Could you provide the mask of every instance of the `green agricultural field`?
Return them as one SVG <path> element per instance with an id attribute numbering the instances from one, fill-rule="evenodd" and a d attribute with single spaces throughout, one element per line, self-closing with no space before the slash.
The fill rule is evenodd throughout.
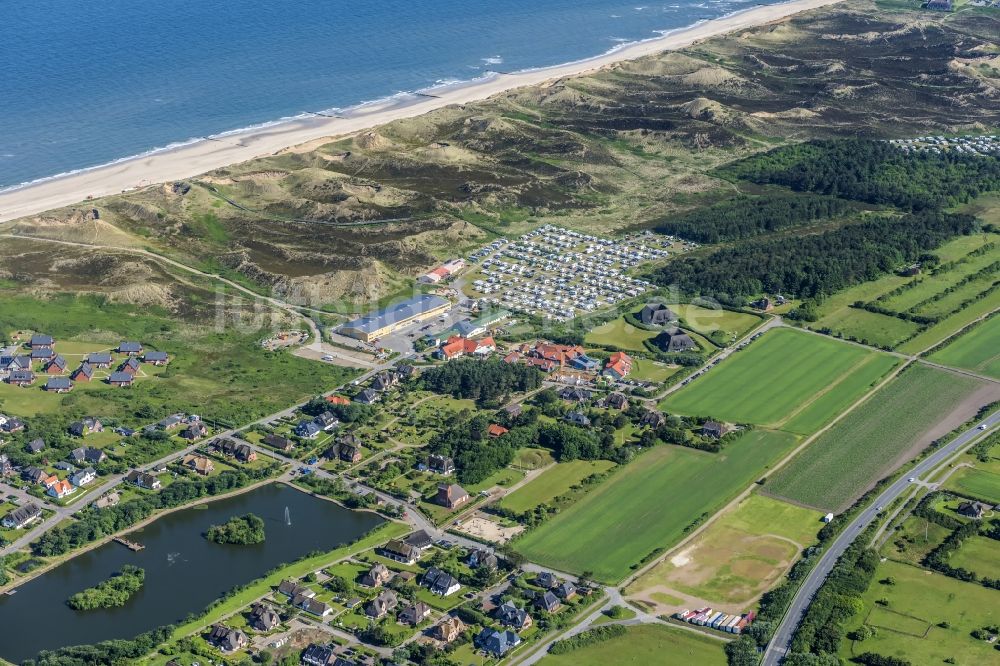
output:
<path id="1" fill-rule="evenodd" d="M 995 577 L 1000 570 L 1000 548 L 996 540 L 983 536 L 975 536 L 965 540 L 959 549 L 950 556 L 949 561 L 950 566 L 963 568 L 985 577 Z"/>
<path id="2" fill-rule="evenodd" d="M 510 510 L 518 512 L 528 511 L 543 503 L 548 503 L 554 498 L 564 493 L 590 475 L 602 473 L 613 467 L 614 463 L 605 460 L 593 461 L 578 460 L 559 464 L 546 471 L 502 500 L 501 506 Z"/>
<path id="3" fill-rule="evenodd" d="M 870 345 L 893 348 L 915 334 L 921 328 L 918 324 L 892 316 L 868 311 L 857 308 L 848 308 L 826 318 L 810 327 L 816 330 L 828 328 L 846 339 L 853 339 Z"/>
<path id="4" fill-rule="evenodd" d="M 623 317 L 619 317 L 595 328 L 586 335 L 584 339 L 586 344 L 593 345 L 605 345 L 617 347 L 625 350 L 638 351 L 645 350 L 643 342 L 656 336 L 656 331 L 641 329 L 625 321 Z"/>
<path id="5" fill-rule="evenodd" d="M 957 471 L 944 484 L 945 489 L 952 489 L 965 494 L 974 496 L 994 505 L 1000 504 L 1000 474 L 984 470 L 967 468 Z"/>
<path id="6" fill-rule="evenodd" d="M 904 659 L 915 665 L 943 664 L 948 658 L 959 664 L 980 664 L 995 663 L 997 652 L 993 644 L 971 638 L 969 633 L 984 626 L 1000 623 L 1000 591 L 988 589 L 976 584 L 963 582 L 916 567 L 891 561 L 880 563 L 871 587 L 863 594 L 864 608 L 846 623 L 846 634 L 868 621 L 880 627 L 875 637 L 859 643 L 844 638 L 839 655 L 846 660 L 865 651 Z M 876 582 L 891 577 L 896 582 L 893 586 Z M 880 608 L 874 601 L 885 599 L 889 605 Z M 937 626 L 942 622 L 948 622 L 947 628 Z"/>
<path id="7" fill-rule="evenodd" d="M 794 447 L 796 438 L 790 434 L 756 429 L 734 442 L 718 455 L 681 447 L 659 446 L 647 452 L 617 472 L 574 504 L 515 542 L 516 549 L 531 560 L 562 570 L 575 572 L 592 571 L 597 579 L 610 582 L 624 578 L 633 566 L 649 555 L 675 543 L 693 526 L 716 511 L 734 496 L 764 474 L 767 467 Z"/>
<path id="8" fill-rule="evenodd" d="M 931 360 L 942 364 L 971 370 L 1000 379 L 1000 316 L 995 316 L 970 329 L 930 356 Z"/>
<path id="9" fill-rule="evenodd" d="M 721 516 L 684 548 L 682 553 L 662 561 L 628 587 L 628 594 L 644 601 L 658 602 L 657 593 L 679 592 L 716 605 L 748 604 L 782 576 L 803 549 L 813 543 L 821 526 L 821 512 L 804 508 L 755 493 L 746 499 L 735 509 Z M 666 608 L 656 612 L 667 612 L 674 609 Z"/>
<path id="10" fill-rule="evenodd" d="M 761 317 L 751 314 L 719 309 L 712 309 L 693 304 L 686 303 L 668 306 L 679 316 L 682 326 L 702 335 L 709 337 L 717 331 L 723 331 L 727 340 L 733 336 L 738 338 L 742 337 L 754 327 L 762 322 Z"/>
<path id="11" fill-rule="evenodd" d="M 818 429 L 860 396 L 898 362 L 894 358 L 829 338 L 792 329 L 776 329 L 769 332 L 745 349 L 734 354 L 706 375 L 692 382 L 688 387 L 671 395 L 660 405 L 666 412 L 710 416 L 730 422 L 744 422 L 806 434 Z"/>
<path id="12" fill-rule="evenodd" d="M 931 326 L 913 338 L 898 346 L 895 350 L 906 354 L 916 354 L 936 346 L 981 317 L 990 313 L 1000 307 L 1000 289 L 974 302 L 964 309 Z"/>
<path id="13" fill-rule="evenodd" d="M 540 666 L 605 666 L 609 664 L 639 666 L 690 666 L 694 664 L 701 666 L 723 666 L 727 663 L 724 651 L 724 642 L 701 636 L 693 632 L 661 625 L 648 624 L 629 627 L 625 635 L 585 647 L 560 655 L 548 655 L 541 660 Z"/>
<path id="14" fill-rule="evenodd" d="M 768 482 L 767 489 L 772 494 L 826 510 L 840 510 L 891 469 L 929 443 L 920 439 L 952 413 L 966 397 L 983 385 L 976 379 L 922 365 L 915 365 L 908 369 L 823 434 Z"/>

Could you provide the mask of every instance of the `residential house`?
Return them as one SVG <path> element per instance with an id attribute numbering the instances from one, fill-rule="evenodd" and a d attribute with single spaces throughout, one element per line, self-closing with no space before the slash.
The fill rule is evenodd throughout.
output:
<path id="1" fill-rule="evenodd" d="M 81 464 L 98 464 L 107 460 L 107 456 L 102 450 L 91 447 L 78 447 L 70 452 L 70 458 L 74 463 Z"/>
<path id="2" fill-rule="evenodd" d="M 37 349 L 51 349 L 55 344 L 54 339 L 52 336 L 45 334 L 39 334 L 35 333 L 30 339 L 29 345 L 32 350 Z"/>
<path id="3" fill-rule="evenodd" d="M 433 538 L 423 530 L 417 530 L 408 535 L 404 540 L 405 543 L 418 549 L 421 553 L 430 548 L 433 544 Z"/>
<path id="4" fill-rule="evenodd" d="M 32 349 L 29 356 L 33 363 L 42 362 L 48 362 L 56 356 L 55 351 L 51 348 L 39 348 L 37 349 Z"/>
<path id="5" fill-rule="evenodd" d="M 188 454 L 183 457 L 182 461 L 182 465 L 191 469 L 200 475 L 207 476 L 214 470 L 214 463 L 208 457 L 192 454 Z"/>
<path id="6" fill-rule="evenodd" d="M 29 503 L 22 507 L 16 508 L 5 515 L 0 521 L 0 526 L 6 529 L 20 529 L 42 518 L 42 511 L 39 506 L 33 503 Z"/>
<path id="7" fill-rule="evenodd" d="M 45 449 L 45 441 L 41 438 L 37 438 L 27 443 L 26 448 L 27 452 L 34 454 L 39 453 Z"/>
<path id="8" fill-rule="evenodd" d="M 132 341 L 121 341 L 116 351 L 121 354 L 126 354 L 133 356 L 141 354 L 143 350 L 143 347 L 141 343 Z"/>
<path id="9" fill-rule="evenodd" d="M 496 345 L 495 341 L 492 337 L 488 337 L 477 340 L 473 340 L 460 336 L 452 336 L 440 348 L 437 353 L 438 357 L 449 360 L 467 355 L 477 356 L 482 358 L 491 355 L 496 349 Z"/>
<path id="10" fill-rule="evenodd" d="M 8 372 L 24 371 L 31 370 L 32 366 L 32 360 L 30 356 L 26 355 L 17 355 L 15 356 L 6 356 L 0 359 L 0 370 Z"/>
<path id="11" fill-rule="evenodd" d="M 393 372 L 389 371 L 385 371 L 377 374 L 372 383 L 372 388 L 377 391 L 384 392 L 397 385 L 399 381 L 399 377 Z"/>
<path id="12" fill-rule="evenodd" d="M 561 607 L 561 603 L 558 597 L 550 591 L 547 591 L 535 597 L 534 604 L 537 608 L 544 610 L 547 612 L 554 612 Z"/>
<path id="13" fill-rule="evenodd" d="M 545 571 L 542 571 L 536 575 L 535 580 L 536 585 L 544 589 L 550 589 L 556 586 L 559 582 L 558 578 L 553 573 Z"/>
<path id="14" fill-rule="evenodd" d="M 94 368 L 90 363 L 84 362 L 71 374 L 71 380 L 78 382 L 88 382 L 92 380 L 94 372 Z"/>
<path id="15" fill-rule="evenodd" d="M 552 364 L 549 369 L 553 369 L 556 367 L 563 367 L 579 356 L 585 355 L 585 350 L 581 347 L 577 345 L 560 345 L 552 343 L 538 342 L 534 347 L 527 351 L 527 355 L 532 358 L 543 361 L 547 361 Z"/>
<path id="16" fill-rule="evenodd" d="M 446 572 L 436 567 L 430 567 L 424 574 L 421 580 L 421 585 L 427 588 L 434 594 L 444 597 L 458 592 L 462 587 L 457 579 Z"/>
<path id="17" fill-rule="evenodd" d="M 456 484 L 440 484 L 438 488 L 436 499 L 436 503 L 447 508 L 452 509 L 456 508 L 469 500 L 469 494 L 460 486 Z"/>
<path id="18" fill-rule="evenodd" d="M 314 593 L 308 595 L 302 594 L 295 597 L 291 600 L 292 605 L 318 617 L 324 617 L 333 613 L 333 608 L 327 604 L 316 600 Z"/>
<path id="19" fill-rule="evenodd" d="M 13 469 L 13 466 L 8 456 L 4 453 L 0 453 L 0 477 L 4 477 L 12 473 Z"/>
<path id="20" fill-rule="evenodd" d="M 77 468 L 72 464 L 68 462 L 64 461 L 58 461 L 53 464 L 53 467 L 56 469 L 61 470 L 69 472 L 75 472 Z"/>
<path id="21" fill-rule="evenodd" d="M 40 484 L 47 490 L 60 481 L 57 476 L 46 473 L 42 479 L 41 478 Z"/>
<path id="22" fill-rule="evenodd" d="M 449 475 L 455 473 L 455 465 L 453 459 L 449 457 L 435 454 L 431 454 L 427 460 L 427 466 L 430 471 L 444 475 Z"/>
<path id="23" fill-rule="evenodd" d="M 375 403 L 379 400 L 380 394 L 372 389 L 364 389 L 355 396 L 354 400 L 362 404 L 366 404 L 370 405 Z"/>
<path id="24" fill-rule="evenodd" d="M 628 355 L 620 351 L 611 353 L 603 372 L 604 375 L 616 380 L 620 380 L 627 376 L 632 370 L 633 361 Z"/>
<path id="25" fill-rule="evenodd" d="M 280 624 L 280 616 L 268 605 L 261 603 L 255 603 L 252 607 L 248 622 L 249 626 L 257 631 L 264 632 L 270 631 Z"/>
<path id="26" fill-rule="evenodd" d="M 655 341 L 657 346 L 666 352 L 675 353 L 684 352 L 697 349 L 698 345 L 686 332 L 677 327 L 672 327 L 665 330 L 656 337 Z"/>
<path id="27" fill-rule="evenodd" d="M 977 501 L 967 501 L 960 504 L 957 510 L 958 514 L 963 516 L 975 519 L 981 519 L 985 513 L 989 510 L 989 506 Z"/>
<path id="28" fill-rule="evenodd" d="M 647 303 L 639 313 L 639 319 L 644 325 L 651 326 L 663 326 L 678 320 L 678 316 L 668 307 L 661 303 Z"/>
<path id="29" fill-rule="evenodd" d="M 763 297 L 759 299 L 751 302 L 751 306 L 758 310 L 765 311 L 772 309 L 772 304 L 769 298 Z"/>
<path id="30" fill-rule="evenodd" d="M 392 574 L 386 566 L 380 563 L 376 563 L 369 571 L 362 575 L 359 581 L 362 585 L 375 588 L 380 587 L 392 578 Z"/>
<path id="31" fill-rule="evenodd" d="M 22 479 L 33 484 L 41 484 L 49 475 L 43 470 L 37 467 L 29 466 L 22 469 L 21 474 Z"/>
<path id="32" fill-rule="evenodd" d="M 124 481 L 134 485 L 139 488 L 150 490 L 158 490 L 162 485 L 159 479 L 152 475 L 138 470 L 132 470 L 124 477 Z"/>
<path id="33" fill-rule="evenodd" d="M 332 405 L 346 405 L 351 403 L 350 399 L 346 397 L 337 395 L 330 395 L 325 398 L 326 402 Z"/>
<path id="34" fill-rule="evenodd" d="M 649 427 L 655 429 L 663 425 L 667 422 L 667 416 L 665 413 L 651 409 L 647 409 L 643 414 L 640 420 L 640 425 Z"/>
<path id="35" fill-rule="evenodd" d="M 509 432 L 509 429 L 498 424 L 491 424 L 487 430 L 487 434 L 489 438 L 496 439 Z"/>
<path id="36" fill-rule="evenodd" d="M 414 564 L 421 556 L 421 550 L 398 539 L 394 539 L 389 541 L 379 549 L 379 554 L 392 560 L 408 565 Z"/>
<path id="37" fill-rule="evenodd" d="M 71 494 L 77 490 L 68 480 L 57 480 L 56 482 L 48 487 L 47 492 L 50 496 L 61 499 Z"/>
<path id="38" fill-rule="evenodd" d="M 378 619 L 384 617 L 395 610 L 399 603 L 396 593 L 391 590 L 384 590 L 365 607 L 365 614 L 371 618 Z"/>
<path id="39" fill-rule="evenodd" d="M 93 502 L 93 506 L 97 509 L 102 509 L 117 506 L 120 502 L 121 497 L 119 493 L 115 492 L 112 492 L 101 497 L 97 500 Z"/>
<path id="40" fill-rule="evenodd" d="M 144 362 L 156 366 L 162 366 L 169 363 L 169 356 L 167 352 L 157 351 L 148 351 L 143 355 L 142 360 Z"/>
<path id="41" fill-rule="evenodd" d="M 617 392 L 612 392 L 603 398 L 603 405 L 607 408 L 611 408 L 621 410 L 627 410 L 629 407 L 629 402 L 627 398 L 624 394 Z"/>
<path id="42" fill-rule="evenodd" d="M 310 644 L 304 651 L 301 657 L 301 663 L 310 666 L 328 666 L 333 658 L 334 653 L 331 647 L 314 644 Z"/>
<path id="43" fill-rule="evenodd" d="M 397 366 L 396 371 L 401 379 L 411 379 L 415 377 L 419 374 L 419 370 L 415 366 L 407 364 Z"/>
<path id="44" fill-rule="evenodd" d="M 559 398 L 572 402 L 584 402 L 590 399 L 591 395 L 590 391 L 578 387 L 568 386 L 561 389 L 559 393 Z"/>
<path id="45" fill-rule="evenodd" d="M 21 370 L 17 370 L 9 373 L 7 380 L 8 384 L 21 387 L 29 386 L 35 382 L 36 378 L 35 374 L 31 371 Z"/>
<path id="46" fill-rule="evenodd" d="M 294 448 L 294 443 L 288 438 L 274 433 L 266 435 L 263 439 L 263 443 L 276 449 L 283 452 L 291 452 Z"/>
<path id="47" fill-rule="evenodd" d="M 585 354 L 582 354 L 572 359 L 569 364 L 572 368 L 586 372 L 595 372 L 601 363 L 597 360 Z"/>
<path id="48" fill-rule="evenodd" d="M 185 418 L 183 414 L 174 414 L 164 418 L 157 423 L 158 428 L 165 431 L 170 431 L 175 429 L 184 424 Z"/>
<path id="49" fill-rule="evenodd" d="M 303 420 L 298 423 L 295 428 L 295 434 L 300 437 L 306 439 L 315 439 L 323 429 L 312 420 Z"/>
<path id="50" fill-rule="evenodd" d="M 728 432 L 728 428 L 723 424 L 715 421 L 709 420 L 702 425 L 701 432 L 702 435 L 716 439 L 720 439 L 722 437 Z"/>
<path id="51" fill-rule="evenodd" d="M 58 375 L 65 373 L 68 367 L 66 359 L 61 355 L 56 355 L 47 362 L 44 372 L 47 374 Z"/>
<path id="52" fill-rule="evenodd" d="M 563 582 L 563 583 L 555 587 L 554 591 L 557 597 L 565 601 L 571 599 L 576 596 L 577 593 L 576 586 L 569 582 Z"/>
<path id="53" fill-rule="evenodd" d="M 67 393 L 71 391 L 73 387 L 71 380 L 67 377 L 59 376 L 52 376 L 47 379 L 44 388 L 45 391 L 59 393 Z"/>
<path id="54" fill-rule="evenodd" d="M 240 630 L 232 629 L 221 624 L 214 624 L 209 632 L 208 641 L 225 654 L 232 653 L 240 649 L 244 648 L 249 644 L 249 640 L 246 634 Z"/>
<path id="55" fill-rule="evenodd" d="M 348 433 L 338 438 L 337 443 L 331 446 L 323 455 L 329 460 L 340 460 L 345 462 L 354 463 L 360 462 L 363 457 L 361 440 L 352 433 Z"/>
<path id="56" fill-rule="evenodd" d="M 578 426 L 585 427 L 589 426 L 591 422 L 588 416 L 579 411 L 573 411 L 566 414 L 565 420 L 570 423 Z"/>
<path id="57" fill-rule="evenodd" d="M 130 357 L 119 366 L 119 371 L 133 375 L 137 374 L 140 369 L 140 362 L 134 357 Z"/>
<path id="58" fill-rule="evenodd" d="M 131 387 L 134 382 L 134 378 L 133 374 L 126 372 L 114 372 L 108 377 L 107 382 L 109 384 L 116 387 Z"/>
<path id="59" fill-rule="evenodd" d="M 208 432 L 207 428 L 202 422 L 197 422 L 190 425 L 180 433 L 180 437 L 190 441 L 196 440 L 206 436 Z"/>
<path id="60" fill-rule="evenodd" d="M 399 614 L 397 619 L 400 623 L 412 626 L 416 626 L 430 615 L 431 611 L 430 606 L 423 602 L 418 601 L 404 608 Z"/>
<path id="61" fill-rule="evenodd" d="M 513 403 L 504 407 L 503 410 L 508 416 L 511 419 L 516 419 L 522 415 L 523 411 L 523 406 L 518 403 Z"/>
<path id="62" fill-rule="evenodd" d="M 88 434 L 104 431 L 103 424 L 95 417 L 85 417 L 79 421 L 73 422 L 69 427 L 69 433 L 74 436 L 83 437 Z"/>
<path id="63" fill-rule="evenodd" d="M 77 487 L 82 487 L 94 481 L 97 477 L 96 471 L 93 468 L 89 467 L 76 472 L 69 477 L 69 480 L 71 484 Z"/>
<path id="64" fill-rule="evenodd" d="M 314 417 L 313 421 L 324 430 L 329 430 L 339 424 L 339 421 L 333 413 L 329 411 L 325 411 Z"/>
<path id="65" fill-rule="evenodd" d="M 23 430 L 25 426 L 23 421 L 16 417 L 11 417 L 0 414 L 0 432 L 9 433 L 15 433 Z"/>
<path id="66" fill-rule="evenodd" d="M 277 588 L 278 592 L 292 599 L 301 596 L 315 596 L 315 593 L 309 588 L 288 579 L 284 579 L 279 584 Z"/>
<path id="67" fill-rule="evenodd" d="M 469 554 L 467 562 L 470 568 L 474 569 L 481 568 L 491 571 L 495 571 L 499 565 L 499 561 L 496 555 L 484 549 L 473 549 Z"/>
<path id="68" fill-rule="evenodd" d="M 220 440 L 216 440 L 212 443 L 212 447 L 223 455 L 233 458 L 242 463 L 252 462 L 257 459 L 257 454 L 249 444 L 241 443 L 229 438 L 225 438 Z"/>
<path id="69" fill-rule="evenodd" d="M 512 628 L 518 631 L 522 631 L 532 626 L 533 620 L 526 610 L 519 608 L 511 601 L 506 601 L 497 608 L 495 612 L 495 617 L 503 626 Z"/>
<path id="70" fill-rule="evenodd" d="M 446 643 L 450 643 L 456 640 L 467 628 L 460 618 L 449 616 L 442 622 L 434 627 L 431 632 L 431 636 L 435 639 Z"/>
<path id="71" fill-rule="evenodd" d="M 85 360 L 86 363 L 97 369 L 108 369 L 112 366 L 113 359 L 111 354 L 106 352 L 89 353 Z"/>
<path id="72" fill-rule="evenodd" d="M 518 635 L 510 630 L 500 631 L 488 628 L 484 628 L 476 637 L 474 641 L 475 645 L 484 651 L 489 653 L 498 658 L 502 657 L 515 647 L 520 644 L 521 641 Z"/>

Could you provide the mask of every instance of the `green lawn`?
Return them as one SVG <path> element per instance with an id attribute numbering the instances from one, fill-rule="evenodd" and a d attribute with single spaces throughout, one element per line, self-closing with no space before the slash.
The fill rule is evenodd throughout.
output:
<path id="1" fill-rule="evenodd" d="M 904 659 L 915 665 L 941 664 L 951 657 L 958 664 L 991 664 L 997 662 L 997 651 L 992 644 L 971 638 L 970 631 L 1000 622 L 1000 591 L 988 589 L 976 584 L 963 582 L 892 560 L 880 564 L 871 586 L 863 595 L 864 609 L 847 622 L 846 627 L 848 633 L 862 625 L 873 611 L 869 621 L 881 627 L 876 636 L 858 644 L 844 638 L 839 656 L 846 659 L 865 651 Z M 874 602 L 880 599 L 886 600 L 889 605 L 880 611 Z M 895 585 L 886 585 L 876 582 L 890 577 L 895 580 Z M 948 628 L 936 626 L 941 622 L 948 622 Z M 922 633 L 926 628 L 927 634 L 921 638 L 913 635 Z"/>
<path id="2" fill-rule="evenodd" d="M 724 651 L 724 642 L 701 636 L 693 632 L 661 625 L 647 625 L 630 626 L 625 635 L 591 645 L 560 655 L 548 655 L 541 660 L 540 666 L 606 666 L 610 664 L 642 666 L 723 666 L 727 663 Z"/>
<path id="3" fill-rule="evenodd" d="M 949 561 L 950 566 L 965 568 L 987 578 L 995 578 L 1000 570 L 1000 546 L 996 540 L 983 536 L 975 536 L 965 540 L 959 549 L 950 556 Z"/>
<path id="4" fill-rule="evenodd" d="M 909 368 L 817 439 L 767 483 L 766 489 L 775 495 L 827 510 L 839 510 L 908 456 L 917 453 L 911 450 L 920 437 L 949 415 L 971 393 L 982 385 L 977 379 L 921 365 L 916 365 Z"/>
<path id="5" fill-rule="evenodd" d="M 1000 504 L 1000 475 L 986 470 L 965 468 L 956 472 L 945 482 L 945 488 L 950 488 L 965 494 L 971 495 L 993 505 Z"/>
<path id="6" fill-rule="evenodd" d="M 607 460 L 589 461 L 578 460 L 559 464 L 546 471 L 502 500 L 501 506 L 516 512 L 528 511 L 543 503 L 547 503 L 565 492 L 588 476 L 606 471 L 615 465 Z"/>
<path id="7" fill-rule="evenodd" d="M 633 369 L 629 376 L 630 379 L 659 383 L 663 382 L 681 370 L 682 366 L 669 365 L 647 359 L 634 359 Z"/>
<path id="8" fill-rule="evenodd" d="M 765 473 L 765 468 L 793 448 L 796 438 L 790 434 L 756 429 L 731 444 L 720 454 L 711 454 L 681 447 L 658 446 L 621 469 L 574 504 L 515 542 L 515 548 L 529 559 L 557 569 L 575 572 L 590 571 L 600 580 L 616 581 L 625 577 L 633 566 L 652 553 L 676 543 L 690 527 L 716 511 L 732 497 Z"/>
<path id="9" fill-rule="evenodd" d="M 979 324 L 952 341 L 948 345 L 931 355 L 929 359 L 942 364 L 972 370 L 1000 379 L 1000 316 L 995 316 Z"/>
<path id="10" fill-rule="evenodd" d="M 730 422 L 746 422 L 769 427 L 777 427 L 802 434 L 814 432 L 859 397 L 895 365 L 896 359 L 830 338 L 790 329 L 777 329 L 769 332 L 745 349 L 735 353 L 706 375 L 695 380 L 686 388 L 671 395 L 660 405 L 665 411 L 683 414 L 709 416 Z"/>
<path id="11" fill-rule="evenodd" d="M 626 350 L 637 351 L 645 350 L 643 342 L 658 335 L 656 331 L 640 329 L 628 323 L 620 316 L 595 328 L 585 336 L 585 343 L 593 345 L 608 345 Z"/>
<path id="12" fill-rule="evenodd" d="M 751 314 L 719 309 L 712 309 L 693 304 L 673 304 L 669 306 L 679 317 L 682 326 L 709 338 L 714 332 L 722 331 L 728 341 L 733 335 L 737 338 L 743 337 L 748 331 L 762 322 L 761 317 Z"/>

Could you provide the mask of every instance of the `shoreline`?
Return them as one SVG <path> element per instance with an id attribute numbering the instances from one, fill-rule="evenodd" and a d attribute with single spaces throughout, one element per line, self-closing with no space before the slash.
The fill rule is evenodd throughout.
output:
<path id="1" fill-rule="evenodd" d="M 842 0 L 790 0 L 778 4 L 760 5 L 663 33 L 659 36 L 622 45 L 597 56 L 558 65 L 509 73 L 494 73 L 469 81 L 439 86 L 362 103 L 333 115 L 317 114 L 273 121 L 252 127 L 222 132 L 208 137 L 181 142 L 102 165 L 80 169 L 0 190 L 0 223 L 58 208 L 159 183 L 188 178 L 223 167 L 274 154 L 304 144 L 353 134 L 400 119 L 417 116 L 448 106 L 476 102 L 517 88 L 539 85 L 565 77 L 585 74 L 617 63 L 686 47 L 702 40 L 784 19 L 795 14 L 837 3 Z"/>

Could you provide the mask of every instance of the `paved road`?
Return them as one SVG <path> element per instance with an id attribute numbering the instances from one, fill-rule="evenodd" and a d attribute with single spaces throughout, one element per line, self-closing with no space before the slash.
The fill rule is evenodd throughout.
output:
<path id="1" fill-rule="evenodd" d="M 893 483 L 850 523 L 827 550 L 798 591 L 787 612 L 765 652 L 762 662 L 763 666 L 777 666 L 790 650 L 792 638 L 804 614 L 816 593 L 834 567 L 838 559 L 859 534 L 875 520 L 881 508 L 886 506 L 912 487 L 909 477 L 919 479 L 937 468 L 983 433 L 977 424 L 919 463 L 911 470 Z M 1000 410 L 981 421 L 991 430 L 1000 424 Z"/>

